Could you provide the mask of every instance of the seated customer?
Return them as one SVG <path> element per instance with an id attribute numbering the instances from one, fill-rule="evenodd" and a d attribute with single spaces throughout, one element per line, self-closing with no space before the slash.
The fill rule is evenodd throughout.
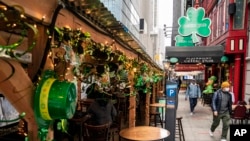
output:
<path id="1" fill-rule="evenodd" d="M 105 98 L 96 98 L 95 100 L 90 106 L 87 111 L 87 113 L 91 115 L 91 122 L 93 122 L 92 124 L 96 125 L 100 125 L 108 123 L 112 124 L 114 117 L 115 117 L 117 116 L 117 112 L 114 106 L 109 99 Z"/>

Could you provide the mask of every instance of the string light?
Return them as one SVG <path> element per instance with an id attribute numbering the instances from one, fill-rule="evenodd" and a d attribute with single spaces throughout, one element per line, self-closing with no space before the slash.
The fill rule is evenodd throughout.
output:
<path id="1" fill-rule="evenodd" d="M 43 15 L 42 17 L 42 21 L 44 21 L 46 17 L 46 15 Z"/>
<path id="2" fill-rule="evenodd" d="M 21 19 L 22 18 L 27 18 L 23 15 L 25 14 L 20 14 Z"/>

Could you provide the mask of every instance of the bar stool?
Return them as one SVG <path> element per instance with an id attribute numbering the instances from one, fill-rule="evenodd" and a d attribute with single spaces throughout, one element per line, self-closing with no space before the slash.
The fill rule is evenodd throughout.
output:
<path id="1" fill-rule="evenodd" d="M 184 130 L 183 132 L 182 121 L 182 117 L 177 117 L 176 120 L 176 127 L 175 138 L 179 138 L 180 141 L 185 141 Z"/>
<path id="2" fill-rule="evenodd" d="M 163 122 L 161 118 L 161 113 L 159 112 L 150 112 L 150 121 L 152 118 L 153 117 L 155 128 L 157 125 L 157 119 L 158 117 L 160 122 L 162 129 L 163 127 Z M 149 126 L 150 124 L 152 122 L 149 122 Z"/>

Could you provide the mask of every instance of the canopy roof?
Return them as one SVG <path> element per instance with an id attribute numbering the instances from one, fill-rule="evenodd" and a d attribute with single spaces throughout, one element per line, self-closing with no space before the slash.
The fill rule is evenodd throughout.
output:
<path id="1" fill-rule="evenodd" d="M 222 46 L 204 46 L 186 47 L 178 47 L 173 46 L 169 47 L 166 47 L 166 54 L 165 58 L 168 59 L 173 58 L 173 57 L 178 59 L 178 63 L 219 63 L 221 60 L 221 58 L 224 54 L 224 47 Z"/>

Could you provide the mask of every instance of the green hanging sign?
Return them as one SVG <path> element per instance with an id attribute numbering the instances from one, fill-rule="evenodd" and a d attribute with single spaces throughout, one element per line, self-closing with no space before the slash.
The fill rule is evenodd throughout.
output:
<path id="1" fill-rule="evenodd" d="M 178 62 L 178 58 L 174 57 L 171 57 L 170 59 L 170 63 L 177 63 Z"/>
<path id="2" fill-rule="evenodd" d="M 211 33 L 210 24 L 211 26 L 211 21 L 209 18 L 205 18 L 205 12 L 204 8 L 200 7 L 196 9 L 192 7 L 187 9 L 187 16 L 183 16 L 178 19 L 178 22 L 179 26 L 178 31 L 181 36 L 191 36 L 193 43 L 195 43 L 199 42 L 197 35 L 201 36 L 202 37 L 208 37 Z"/>
<path id="3" fill-rule="evenodd" d="M 229 60 L 227 56 L 222 56 L 221 58 L 221 62 L 225 63 L 226 62 Z"/>
<path id="4" fill-rule="evenodd" d="M 190 47 L 193 47 L 194 45 L 193 41 L 192 40 L 191 36 L 183 36 L 177 35 L 175 38 L 175 46 L 180 47 L 188 47 L 186 46 Z"/>

